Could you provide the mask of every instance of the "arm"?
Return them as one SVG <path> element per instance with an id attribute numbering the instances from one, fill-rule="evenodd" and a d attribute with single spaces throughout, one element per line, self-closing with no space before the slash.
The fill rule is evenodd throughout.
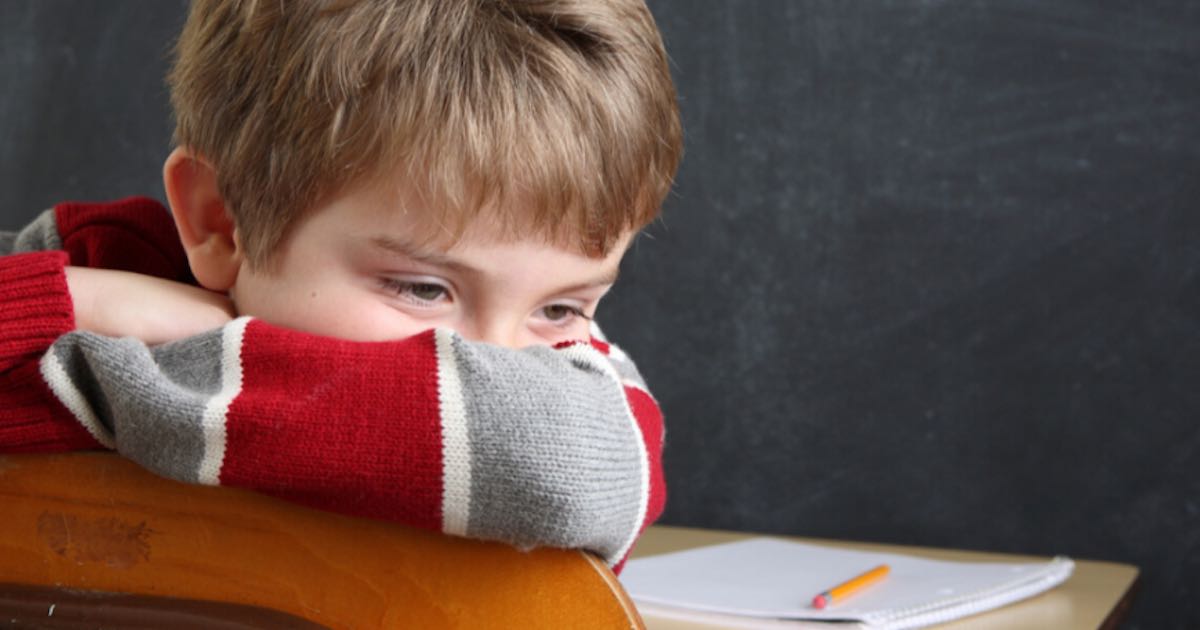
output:
<path id="1" fill-rule="evenodd" d="M 64 203 L 46 211 L 18 232 L 0 232 L 0 375 L 18 363 L 38 357 L 56 337 L 77 328 L 114 336 L 134 335 L 153 344 L 221 326 L 232 318 L 233 308 L 227 297 L 193 286 L 184 253 L 168 211 L 151 198 L 132 197 L 107 204 Z M 105 309 L 92 306 L 99 298 L 105 301 Z"/>
<path id="2" fill-rule="evenodd" d="M 18 364 L 35 361 L 55 339 L 75 328 L 74 311 L 65 276 L 66 254 L 60 251 L 43 251 L 16 255 L 0 256 L 0 378 Z"/>
<path id="3" fill-rule="evenodd" d="M 69 268 L 66 252 L 35 250 L 60 247 L 70 250 L 69 263 L 107 267 L 99 279 L 155 280 L 106 269 L 126 269 L 141 258 L 152 262 L 141 271 L 165 278 L 186 261 L 181 254 L 117 255 L 161 241 L 178 245 L 165 211 L 153 201 L 136 199 L 98 206 L 64 205 L 44 214 L 20 239 L 31 253 L 0 259 L 0 452 L 40 452 L 109 446 L 170 478 L 247 487 L 332 510 L 391 519 L 461 535 L 503 540 L 520 545 L 552 545 L 593 549 L 613 563 L 623 557 L 636 534 L 661 513 L 664 497 L 660 462 L 662 426 L 658 408 L 625 355 L 605 344 L 515 352 L 466 343 L 451 334 L 388 344 L 352 344 L 273 329 L 259 322 L 233 325 L 162 347 L 80 333 L 65 336 L 47 353 L 50 342 L 77 327 L 71 296 L 76 295 L 86 319 L 89 294 L 113 298 L 123 287 L 77 282 L 81 270 Z M 236 372 L 240 381 L 234 393 L 220 380 Z M 212 465 L 216 444 L 222 444 L 218 467 Z M 39 321 L 39 333 L 19 337 Z M 5 323 L 3 315 L 25 313 Z M 445 339 L 441 353 L 433 339 Z M 233 347 L 237 356 L 221 358 Z"/>
<path id="4" fill-rule="evenodd" d="M 146 301 L 124 300 L 118 302 L 131 312 L 168 322 L 175 327 L 197 314 L 205 328 L 215 328 L 230 318 L 214 317 L 222 304 L 200 289 L 172 281 L 191 277 L 168 212 L 155 201 L 144 198 L 131 198 L 107 204 L 64 203 L 44 212 L 19 232 L 0 232 L 0 387 L 7 392 L 0 405 L 10 404 L 23 412 L 10 414 L 0 426 L 0 452 L 43 452 L 95 448 L 101 445 L 80 424 L 55 421 L 56 406 L 43 399 L 44 384 L 37 370 L 37 362 L 57 338 L 78 328 L 93 326 L 87 314 L 77 321 L 74 293 L 85 307 L 97 295 L 133 294 L 140 285 L 157 283 L 157 290 L 179 297 L 186 290 L 189 300 L 176 301 L 173 307 L 139 308 Z M 208 309 L 194 309 L 195 299 L 207 300 Z M 139 271 L 147 276 L 112 269 Z M 123 326 L 133 326 L 133 321 L 120 321 Z"/>
<path id="5" fill-rule="evenodd" d="M 54 210 L 46 210 L 22 230 L 15 232 L 0 231 L 0 376 L 15 365 L 35 359 L 59 336 L 75 328 L 73 307 L 65 277 L 68 256 L 61 250 L 61 239 L 58 233 Z"/>
<path id="6" fill-rule="evenodd" d="M 158 201 L 143 197 L 131 197 L 108 203 L 87 203 L 65 202 L 43 212 L 32 222 L 17 232 L 0 232 L 0 256 L 55 251 L 66 252 L 70 266 L 128 271 L 191 284 L 192 279 L 185 254 L 168 211 Z"/>
<path id="7" fill-rule="evenodd" d="M 588 549 L 618 566 L 641 530 L 661 512 L 664 496 L 660 462 L 662 427 L 659 411 L 624 356 L 602 343 L 514 351 L 468 342 L 448 331 L 431 331 L 399 342 L 357 343 L 307 335 L 244 318 L 208 333 L 152 349 L 137 341 L 76 332 L 59 339 L 38 365 L 22 366 L 23 394 L 0 382 L 0 428 L 15 418 L 37 416 L 18 399 L 37 389 L 42 399 L 25 401 L 47 410 L 40 420 L 49 425 L 82 427 L 94 441 L 117 450 L 159 474 L 185 481 L 245 487 L 316 507 L 527 547 L 544 545 Z"/>

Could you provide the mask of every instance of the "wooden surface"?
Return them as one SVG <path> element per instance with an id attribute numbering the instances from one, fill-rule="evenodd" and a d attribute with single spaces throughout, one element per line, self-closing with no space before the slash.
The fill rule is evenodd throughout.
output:
<path id="1" fill-rule="evenodd" d="M 263 607 L 296 615 L 331 628 L 640 627 L 640 619 L 610 571 L 586 553 L 545 549 L 524 553 L 502 544 L 454 538 L 371 520 L 349 518 L 304 508 L 245 491 L 180 484 L 150 474 L 109 452 L 64 455 L 0 456 L 0 582 L 209 600 Z"/>
<path id="2" fill-rule="evenodd" d="M 946 630 L 1030 630 L 1091 630 L 1117 626 L 1138 576 L 1138 568 L 1128 565 L 1097 561 L 1075 559 L 1075 572 L 1065 583 L 1050 591 L 1018 603 L 937 627 Z M 639 541 L 632 554 L 633 558 L 648 556 L 744 539 L 754 534 L 664 526 L 650 527 Z M 1049 559 L 1032 556 L 898 546 L 892 545 L 798 538 L 791 538 L 799 541 L 869 551 L 906 554 L 938 560 L 993 562 L 1029 562 Z M 720 627 L 655 617 L 644 612 L 646 627 L 650 630 L 678 630 Z"/>

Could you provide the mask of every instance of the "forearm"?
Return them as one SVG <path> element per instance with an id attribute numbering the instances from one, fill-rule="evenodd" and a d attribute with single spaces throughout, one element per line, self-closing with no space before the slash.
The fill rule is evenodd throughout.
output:
<path id="1" fill-rule="evenodd" d="M 17 232 L 0 232 L 0 374 L 41 355 L 55 338 L 78 327 L 114 336 L 133 334 L 152 343 L 219 326 L 230 318 L 231 306 L 225 298 L 183 283 L 191 277 L 168 212 L 154 200 L 136 197 L 103 204 L 63 203 L 38 215 L 36 219 Z M 104 299 L 104 308 L 95 308 L 95 295 Z M 156 298 L 177 298 L 185 294 L 187 299 L 161 300 Z"/>
<path id="2" fill-rule="evenodd" d="M 73 303 L 70 296 L 64 273 L 67 257 L 63 252 L 46 251 L 0 257 L 0 376 L 20 364 L 37 360 L 59 336 L 75 328 Z"/>
<path id="3" fill-rule="evenodd" d="M 0 375 L 41 355 L 58 336 L 74 329 L 73 308 L 63 270 L 68 263 L 68 256 L 59 250 L 61 246 L 53 211 L 48 209 L 18 232 L 0 232 Z"/>
<path id="4" fill-rule="evenodd" d="M 131 197 L 107 203 L 63 203 L 41 213 L 31 222 L 16 232 L 0 232 L 0 256 L 57 250 L 66 252 L 71 266 L 129 271 L 175 281 L 190 282 L 191 274 L 173 222 L 168 211 L 157 201 L 143 197 Z"/>
<path id="5" fill-rule="evenodd" d="M 0 257 L 0 393 L 0 452 L 50 452 L 94 448 L 99 445 L 78 422 L 73 422 L 63 405 L 46 388 L 47 378 L 41 373 L 39 360 L 55 340 L 74 329 L 74 312 L 64 273 L 67 257 L 62 251 L 41 251 Z"/>
<path id="6" fill-rule="evenodd" d="M 66 267 L 65 277 L 73 305 L 76 329 L 113 337 L 134 337 L 147 344 L 154 345 L 186 338 L 221 326 L 229 322 L 235 315 L 232 301 L 225 295 L 180 282 L 124 271 L 78 267 Z"/>
<path id="7" fill-rule="evenodd" d="M 247 487 L 325 509 L 393 520 L 459 535 L 506 541 L 521 546 L 549 545 L 590 549 L 614 564 L 624 556 L 637 533 L 662 510 L 661 420 L 651 398 L 617 371 L 599 350 L 583 345 L 557 350 L 542 348 L 514 351 L 466 342 L 449 332 L 430 332 L 399 342 L 364 344 L 310 336 L 243 319 L 209 333 L 153 349 L 135 341 L 75 333 L 62 338 L 41 362 L 41 372 L 65 376 L 49 382 L 59 402 L 87 400 L 87 405 L 67 404 L 75 420 L 102 441 L 160 474 L 187 481 Z M 121 394 L 88 398 L 94 389 Z"/>

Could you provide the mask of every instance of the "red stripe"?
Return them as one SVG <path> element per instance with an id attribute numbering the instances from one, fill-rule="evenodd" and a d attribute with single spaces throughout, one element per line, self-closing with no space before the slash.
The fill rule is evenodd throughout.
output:
<path id="1" fill-rule="evenodd" d="M 637 388 L 626 386 L 625 392 L 631 408 L 640 427 L 647 452 L 650 476 L 649 483 L 649 498 L 645 523 L 643 527 L 647 526 L 658 518 L 665 506 L 666 496 L 666 488 L 662 465 L 662 456 L 664 433 L 662 417 L 659 407 L 648 393 Z"/>
<path id="2" fill-rule="evenodd" d="M 46 453 L 103 448 L 52 392 L 42 377 L 38 362 L 28 362 L 4 374 L 0 386 L 0 453 Z"/>
<path id="3" fill-rule="evenodd" d="M 396 520 L 415 526 L 439 530 L 441 526 L 442 473 L 436 351 L 431 331 L 402 341 L 365 344 L 306 335 L 254 321 L 247 327 L 242 349 L 243 391 L 229 407 L 226 454 L 221 483 L 257 489 L 286 499 L 337 512 Z"/>
<path id="4" fill-rule="evenodd" d="M 664 434 L 661 411 L 651 396 L 644 391 L 634 387 L 626 386 L 625 391 L 630 407 L 641 430 L 647 453 L 649 472 L 649 495 L 645 519 L 639 528 L 639 536 L 651 524 L 658 519 L 665 507 L 666 495 L 666 488 L 662 465 L 662 454 Z M 618 575 L 622 572 L 628 557 L 628 553 L 625 558 L 620 559 L 613 567 L 613 572 Z"/>
<path id="5" fill-rule="evenodd" d="M 608 343 L 595 338 L 591 338 L 590 341 L 591 346 L 595 348 L 607 357 L 611 354 L 611 347 Z"/>

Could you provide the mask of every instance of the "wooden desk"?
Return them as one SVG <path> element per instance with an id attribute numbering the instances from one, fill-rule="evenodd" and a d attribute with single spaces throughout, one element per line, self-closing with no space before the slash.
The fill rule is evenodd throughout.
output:
<path id="1" fill-rule="evenodd" d="M 1135 566 L 1106 562 L 1075 559 L 1074 574 L 1059 587 L 1028 600 L 937 627 L 946 630 L 1042 630 L 1049 628 L 1060 630 L 1086 630 L 1116 628 L 1126 613 L 1138 578 L 1138 570 Z M 748 538 L 753 534 L 664 526 L 655 526 L 648 529 L 633 551 L 632 558 L 643 557 Z M 1049 559 L 1037 557 L 969 551 L 946 550 L 878 544 L 794 538 L 804 542 L 872 551 L 906 554 L 940 560 L 1010 562 L 1027 562 Z M 655 617 L 642 613 L 648 630 L 680 630 L 721 627 Z"/>

